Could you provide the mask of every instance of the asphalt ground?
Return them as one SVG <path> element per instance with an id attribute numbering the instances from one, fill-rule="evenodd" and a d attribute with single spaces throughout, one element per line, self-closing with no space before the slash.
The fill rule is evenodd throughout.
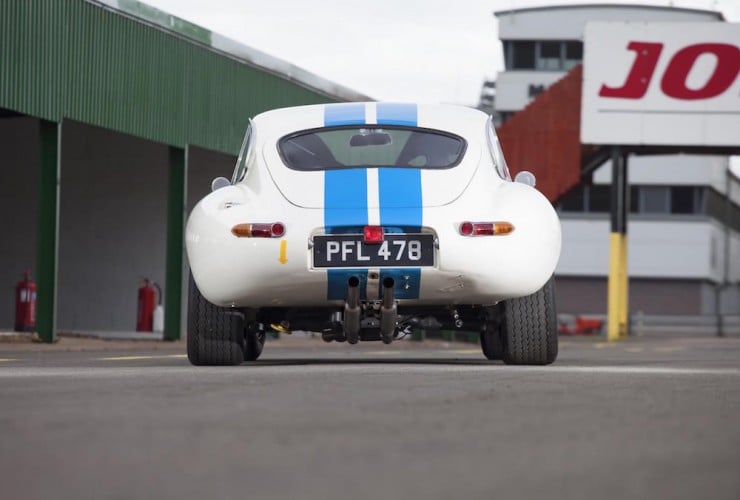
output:
<path id="1" fill-rule="evenodd" d="M 231 499 L 337 499 L 420 498 L 429 499 L 555 498 L 572 499 L 677 498 L 740 499 L 740 338 L 687 338 L 635 339 L 613 344 L 594 339 L 562 339 L 559 360 L 549 367 L 511 367 L 485 361 L 475 344 L 438 342 L 327 344 L 317 339 L 293 338 L 268 342 L 262 360 L 237 367 L 192 367 L 187 363 L 183 342 L 121 342 L 63 338 L 57 345 L 0 342 L 0 499 Z"/>

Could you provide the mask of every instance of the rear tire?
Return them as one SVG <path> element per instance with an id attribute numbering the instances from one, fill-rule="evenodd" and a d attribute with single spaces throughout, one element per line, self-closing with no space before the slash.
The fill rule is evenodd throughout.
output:
<path id="1" fill-rule="evenodd" d="M 206 300 L 201 294 L 191 275 L 189 286 L 189 299 L 187 341 L 187 352 L 189 361 L 194 365 L 240 365 L 245 359 L 245 324 L 244 315 L 238 310 L 216 306 Z"/>
<path id="2" fill-rule="evenodd" d="M 266 332 L 262 329 L 255 331 L 247 331 L 245 337 L 244 359 L 247 361 L 256 361 L 262 353 L 266 337 Z"/>
<path id="3" fill-rule="evenodd" d="M 546 365 L 554 362 L 558 353 L 557 318 L 555 303 L 554 282 L 552 276 L 543 287 L 531 295 L 502 302 L 501 327 L 503 343 L 503 359 L 506 364 L 521 365 Z"/>
<path id="4" fill-rule="evenodd" d="M 492 307 L 487 309 L 487 317 L 480 335 L 480 342 L 483 353 L 488 360 L 502 360 L 504 357 L 504 347 L 503 334 L 501 326 L 501 322 L 498 308 Z"/>

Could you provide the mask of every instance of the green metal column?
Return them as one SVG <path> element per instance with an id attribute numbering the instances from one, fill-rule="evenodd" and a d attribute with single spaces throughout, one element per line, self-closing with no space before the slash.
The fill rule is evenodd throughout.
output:
<path id="1" fill-rule="evenodd" d="M 40 147 L 37 236 L 37 331 L 42 341 L 50 343 L 56 341 L 56 316 L 59 220 L 59 199 L 61 155 L 61 124 L 51 121 L 39 120 L 39 131 Z"/>
<path id="2" fill-rule="evenodd" d="M 169 166 L 166 259 L 165 290 L 165 306 L 164 339 L 174 341 L 180 338 L 181 330 L 182 284 L 184 229 L 186 209 L 185 202 L 187 167 L 187 148 L 169 147 Z"/>

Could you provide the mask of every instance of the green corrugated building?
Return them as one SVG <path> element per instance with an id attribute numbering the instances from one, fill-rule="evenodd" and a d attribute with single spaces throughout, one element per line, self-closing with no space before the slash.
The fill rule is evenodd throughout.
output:
<path id="1" fill-rule="evenodd" d="M 186 208 L 205 192 L 209 175 L 228 175 L 249 118 L 264 110 L 293 105 L 370 99 L 282 61 L 133 0 L 4 0 L 0 5 L 0 213 L 11 215 L 2 222 L 7 244 L 0 246 L 0 330 L 13 326 L 13 287 L 24 270 L 30 269 L 38 282 L 38 332 L 45 341 L 54 341 L 57 330 L 133 330 L 136 319 L 136 289 L 141 278 L 148 277 L 164 283 L 165 338 L 178 339 L 182 329 L 183 231 Z"/>

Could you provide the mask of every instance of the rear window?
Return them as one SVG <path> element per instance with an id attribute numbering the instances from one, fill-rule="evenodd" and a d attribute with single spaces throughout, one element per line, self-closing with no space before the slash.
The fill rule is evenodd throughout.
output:
<path id="1" fill-rule="evenodd" d="M 364 167 L 387 167 L 444 169 L 453 167 L 459 163 L 463 156 L 466 144 L 462 138 L 449 133 L 426 129 L 403 127 L 373 126 L 364 125 L 355 127 L 324 128 L 300 132 L 282 138 L 278 144 L 280 155 L 287 166 L 292 169 L 306 171 Z"/>

